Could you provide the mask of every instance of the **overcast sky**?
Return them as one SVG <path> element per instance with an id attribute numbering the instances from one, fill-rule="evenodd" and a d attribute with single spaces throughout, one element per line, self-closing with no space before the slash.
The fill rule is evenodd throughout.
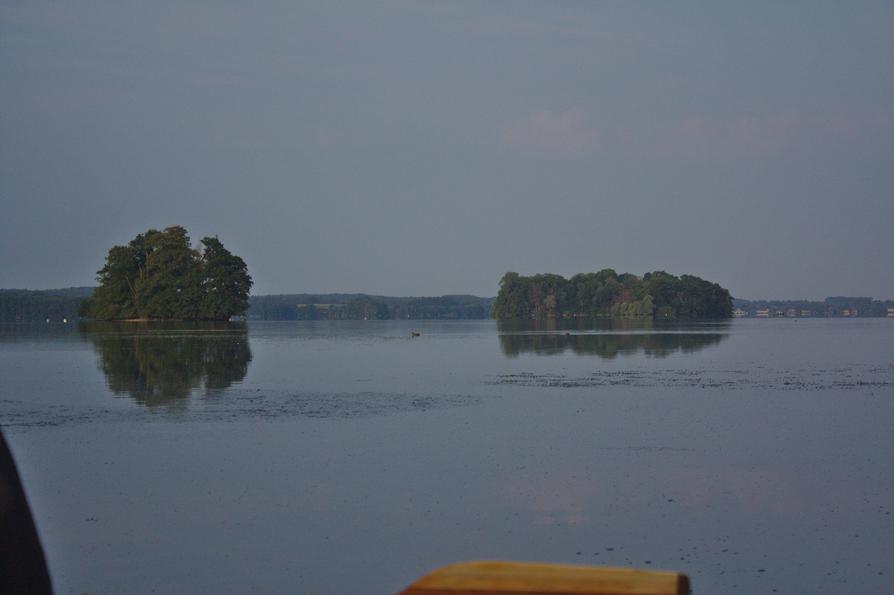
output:
<path id="1" fill-rule="evenodd" d="M 609 267 L 638 274 L 657 269 L 715 279 L 738 297 L 817 298 L 842 294 L 894 298 L 894 2 L 612 3 L 584 2 L 160 2 L 21 2 L 0 0 L 0 287 L 42 288 L 92 284 L 108 249 L 151 227 L 185 225 L 194 241 L 212 234 L 247 262 L 258 293 L 347 291 L 397 295 L 496 294 L 503 272 L 571 274 Z"/>

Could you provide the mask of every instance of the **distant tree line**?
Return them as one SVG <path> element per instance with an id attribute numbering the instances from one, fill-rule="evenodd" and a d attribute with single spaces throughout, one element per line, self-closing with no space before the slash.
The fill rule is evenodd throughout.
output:
<path id="1" fill-rule="evenodd" d="M 186 231 L 182 226 L 172 226 L 160 231 L 151 229 L 135 238 L 125 246 L 115 246 L 110 249 L 103 267 L 97 273 L 98 286 L 90 298 L 83 302 L 80 313 L 84 317 L 106 320 L 133 319 L 198 320 L 225 320 L 244 313 L 248 306 L 248 297 L 252 281 L 244 261 L 228 251 L 216 237 L 203 237 L 199 249 L 193 249 Z"/>
<path id="2" fill-rule="evenodd" d="M 360 294 L 286 294 L 275 295 L 249 296 L 245 317 L 250 320 L 368 320 L 411 319 L 418 320 L 487 319 L 494 299 L 464 295 L 452 295 L 437 297 L 397 297 Z M 95 288 L 86 287 L 50 291 L 0 290 L 0 322 L 24 322 L 43 321 L 47 318 L 56 321 L 84 318 L 103 318 L 93 315 L 97 307 L 95 300 L 88 300 Z"/>
<path id="3" fill-rule="evenodd" d="M 281 295 L 252 296 L 249 300 L 249 308 L 246 314 L 247 319 L 264 320 L 340 320 L 439 319 L 484 319 L 488 317 L 493 299 L 466 295 L 450 295 L 438 297 L 405 297 L 375 296 L 364 294 L 287 294 Z"/>
<path id="4" fill-rule="evenodd" d="M 647 273 L 642 277 L 627 273 L 618 275 L 613 269 L 605 269 L 596 273 L 578 274 L 569 279 L 553 274 L 540 274 L 532 276 L 522 276 L 514 272 L 506 273 L 500 281 L 500 289 L 493 307 L 493 317 L 500 319 L 528 319 L 590 317 L 677 318 L 729 318 L 732 314 L 732 300 L 728 291 L 717 284 L 690 275 L 674 276 L 662 271 Z"/>
<path id="5" fill-rule="evenodd" d="M 438 297 L 396 297 L 361 294 L 289 294 L 246 297 L 246 318 L 256 320 L 323 320 L 456 319 L 513 318 L 633 317 L 638 318 L 728 318 L 703 312 L 724 312 L 725 289 L 687 274 L 679 278 L 661 272 L 648 273 L 641 278 L 627 274 L 617 275 L 609 269 L 595 273 L 576 275 L 568 281 L 557 275 L 520 276 L 509 272 L 501 282 L 501 293 L 498 299 L 463 295 L 450 295 Z M 17 289 L 0 290 L 0 322 L 22 322 L 74 320 L 80 316 L 91 318 L 97 302 L 88 299 L 94 291 L 90 286 L 38 291 Z M 821 301 L 797 300 L 748 300 L 732 298 L 732 307 L 747 316 L 756 316 L 758 311 L 768 310 L 770 316 L 859 317 L 886 317 L 889 309 L 894 309 L 894 301 L 860 297 L 834 296 Z M 237 274 L 245 264 L 233 261 Z"/>
<path id="6" fill-rule="evenodd" d="M 15 289 L 7 290 L 0 290 L 0 322 L 33 322 L 49 320 L 59 322 L 64 319 L 73 320 L 77 318 L 81 302 L 92 292 L 92 288 L 84 287 L 53 290 L 37 291 Z"/>
<path id="7" fill-rule="evenodd" d="M 857 297 L 833 296 L 821 301 L 799 300 L 749 300 L 734 298 L 733 305 L 740 315 L 749 316 L 757 316 L 759 312 L 766 311 L 764 315 L 773 316 L 847 317 L 887 317 L 889 309 L 894 309 L 894 300 L 878 300 L 868 297 Z"/>

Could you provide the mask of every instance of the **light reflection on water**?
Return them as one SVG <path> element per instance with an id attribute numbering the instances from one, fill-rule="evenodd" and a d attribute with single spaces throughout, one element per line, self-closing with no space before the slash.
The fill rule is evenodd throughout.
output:
<path id="1" fill-rule="evenodd" d="M 105 376 L 110 390 L 117 395 L 128 395 L 141 405 L 154 406 L 173 403 L 186 398 L 196 389 L 202 388 L 208 393 L 225 389 L 244 379 L 252 358 L 246 325 L 242 323 L 155 323 L 136 325 L 124 323 L 88 323 L 80 325 L 79 332 L 91 341 L 99 357 L 98 364 Z"/>
<path id="2" fill-rule="evenodd" d="M 688 324 L 634 319 L 560 319 L 540 321 L 498 321 L 499 340 L 504 354 L 510 357 L 529 352 L 541 355 L 555 355 L 569 351 L 577 355 L 589 355 L 610 359 L 623 355 L 642 353 L 651 357 L 666 357 L 676 352 L 689 353 L 715 345 L 728 336 L 729 322 L 693 323 Z"/>

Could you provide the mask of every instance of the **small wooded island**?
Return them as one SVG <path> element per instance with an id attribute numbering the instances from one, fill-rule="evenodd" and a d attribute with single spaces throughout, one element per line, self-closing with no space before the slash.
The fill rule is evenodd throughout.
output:
<path id="1" fill-rule="evenodd" d="M 553 274 L 540 274 L 532 276 L 522 276 L 514 272 L 507 272 L 500 281 L 500 289 L 493 306 L 492 317 L 500 319 L 520 319 L 599 317 L 674 318 L 730 318 L 732 314 L 732 300 L 729 292 L 719 285 L 691 275 L 675 276 L 662 271 L 647 273 L 641 277 L 629 273 L 617 274 L 613 269 L 605 269 L 597 273 L 578 274 L 569 279 Z"/>
<path id="2" fill-rule="evenodd" d="M 90 297 L 81 304 L 79 315 L 100 320 L 225 320 L 244 313 L 248 306 L 248 297 L 252 282 L 243 259 L 230 253 L 216 237 L 203 237 L 198 248 L 192 248 L 186 229 L 180 226 L 173 226 L 160 231 L 152 229 L 140 234 L 125 246 L 114 246 L 109 250 L 104 266 L 97 273 L 98 286 Z"/>

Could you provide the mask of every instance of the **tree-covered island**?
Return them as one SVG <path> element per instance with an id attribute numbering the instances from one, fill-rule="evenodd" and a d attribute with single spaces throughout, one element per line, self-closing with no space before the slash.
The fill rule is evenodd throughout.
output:
<path id="1" fill-rule="evenodd" d="M 681 318 L 729 318 L 732 314 L 732 301 L 729 292 L 719 285 L 690 275 L 675 276 L 662 271 L 647 273 L 641 277 L 629 273 L 617 274 L 613 269 L 605 269 L 596 273 L 578 274 L 569 279 L 553 274 L 540 274 L 532 276 L 523 276 L 513 272 L 506 273 L 500 281 L 500 289 L 492 310 L 493 317 L 499 319 L 526 319 L 592 317 Z"/>
<path id="2" fill-rule="evenodd" d="M 243 259 L 230 253 L 216 237 L 204 237 L 197 248 L 193 248 L 186 230 L 178 225 L 160 231 L 152 229 L 140 234 L 125 246 L 114 246 L 109 251 L 104 265 L 97 273 L 98 286 L 90 297 L 81 304 L 80 314 L 86 317 L 105 320 L 225 320 L 244 313 L 248 306 L 248 297 L 252 282 Z"/>

